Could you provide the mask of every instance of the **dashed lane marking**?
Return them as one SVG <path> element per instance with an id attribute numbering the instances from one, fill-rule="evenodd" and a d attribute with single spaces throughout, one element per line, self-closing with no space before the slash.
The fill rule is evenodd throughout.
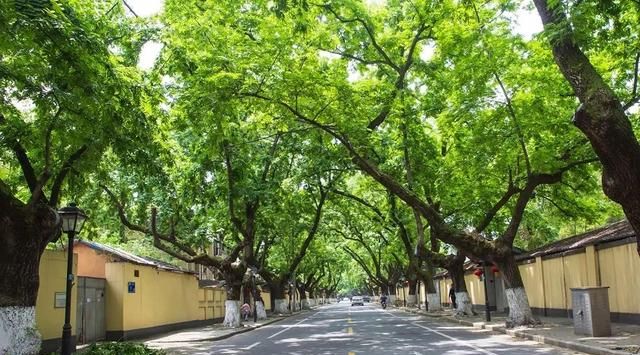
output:
<path id="1" fill-rule="evenodd" d="M 279 335 L 297 325 L 308 320 L 309 319 L 308 317 L 304 319 L 276 333 L 268 337 L 267 339 L 270 339 L 275 337 Z"/>
<path id="2" fill-rule="evenodd" d="M 257 342 L 247 347 L 241 349 L 246 350 L 250 350 L 254 347 L 260 344 L 260 342 Z"/>

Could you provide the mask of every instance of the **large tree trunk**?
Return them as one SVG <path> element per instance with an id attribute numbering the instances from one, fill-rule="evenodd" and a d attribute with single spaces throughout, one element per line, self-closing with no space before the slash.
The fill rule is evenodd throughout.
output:
<path id="1" fill-rule="evenodd" d="M 477 314 L 473 309 L 471 299 L 468 293 L 465 280 L 464 263 L 464 258 L 459 258 L 450 265 L 450 269 L 448 271 L 452 280 L 455 293 L 457 306 L 455 313 L 459 316 L 468 316 Z"/>
<path id="2" fill-rule="evenodd" d="M 242 276 L 238 277 L 239 276 L 232 272 L 224 273 L 225 283 L 226 281 L 225 288 L 227 295 L 227 299 L 225 302 L 225 317 L 223 322 L 223 326 L 233 328 L 241 326 L 240 303 Z"/>
<path id="3" fill-rule="evenodd" d="M 426 266 L 425 277 L 422 281 L 425 286 L 426 296 L 426 307 L 428 311 L 432 312 L 441 311 L 442 307 L 439 294 L 438 293 L 433 279 L 433 275 L 435 274 L 433 265 L 428 262 Z"/>
<path id="4" fill-rule="evenodd" d="M 223 326 L 226 327 L 233 328 L 240 327 L 241 325 L 240 304 L 240 300 L 225 300 L 225 317 L 223 322 Z"/>
<path id="5" fill-rule="evenodd" d="M 574 123 L 587 137 L 603 165 L 602 182 L 604 193 L 612 200 L 622 205 L 624 211 L 636 234 L 638 253 L 640 254 L 640 197 L 640 146 L 618 97 L 602 78 L 578 45 L 560 1 L 551 7 L 546 0 L 533 0 L 545 27 L 553 28 L 553 32 L 549 35 L 555 61 L 582 104 L 574 116 Z"/>
<path id="6" fill-rule="evenodd" d="M 442 306 L 440 302 L 440 297 L 438 293 L 427 293 L 427 303 L 428 311 L 431 312 L 435 312 L 440 311 L 442 310 Z"/>
<path id="7" fill-rule="evenodd" d="M 262 301 L 256 301 L 256 305 L 257 319 L 260 320 L 267 319 L 267 315 L 266 312 L 265 307 Z"/>
<path id="8" fill-rule="evenodd" d="M 269 286 L 271 293 L 272 305 L 272 309 L 275 314 L 284 314 L 289 313 L 289 304 L 288 300 L 285 296 L 285 287 L 283 281 L 276 279 L 269 282 Z"/>
<path id="9" fill-rule="evenodd" d="M 417 304 L 417 296 L 416 292 L 417 280 L 413 279 L 414 280 L 410 279 L 409 281 L 408 279 L 408 294 L 406 297 L 406 306 L 409 307 L 415 307 Z"/>
<path id="10" fill-rule="evenodd" d="M 310 309 L 310 306 L 308 298 L 306 296 L 306 288 L 304 284 L 300 283 L 297 288 L 300 296 L 300 308 L 303 309 Z"/>
<path id="11" fill-rule="evenodd" d="M 34 354 L 38 352 L 40 347 L 40 336 L 35 326 L 35 307 L 39 284 L 39 270 L 40 258 L 48 242 L 56 236 L 58 232 L 57 218 L 54 212 L 44 204 L 38 204 L 31 210 L 20 201 L 0 194 L 0 266 L 0 354 Z"/>
<path id="12" fill-rule="evenodd" d="M 509 255 L 503 260 L 496 260 L 495 262 L 501 272 L 506 285 L 505 292 L 509 308 L 509 314 L 505 325 L 509 328 L 517 326 L 527 326 L 534 325 L 539 323 L 533 316 L 528 300 L 518 266 L 513 255 Z"/>

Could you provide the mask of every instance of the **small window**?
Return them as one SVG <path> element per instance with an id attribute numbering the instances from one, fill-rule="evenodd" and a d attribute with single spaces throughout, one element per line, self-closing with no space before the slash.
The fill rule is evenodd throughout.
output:
<path id="1" fill-rule="evenodd" d="M 139 270 L 134 270 L 134 277 L 139 277 Z"/>
<path id="2" fill-rule="evenodd" d="M 65 308 L 66 302 L 66 293 L 64 292 L 55 292 L 54 301 L 54 308 Z"/>

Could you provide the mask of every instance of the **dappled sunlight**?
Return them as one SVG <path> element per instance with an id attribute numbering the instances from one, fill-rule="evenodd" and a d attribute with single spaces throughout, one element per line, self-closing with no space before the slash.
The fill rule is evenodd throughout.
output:
<path id="1" fill-rule="evenodd" d="M 322 311 L 306 317 L 294 318 L 287 324 L 273 324 L 253 332 L 235 336 L 226 340 L 214 342 L 188 342 L 188 352 L 179 344 L 165 343 L 160 346 L 172 355 L 201 354 L 345 354 L 413 354 L 444 355 L 455 354 L 486 355 L 568 355 L 553 348 L 542 346 L 534 341 L 515 339 L 507 335 L 494 333 L 490 330 L 452 324 L 439 324 L 421 317 L 403 316 L 399 313 L 384 313 L 383 317 L 373 312 L 328 312 Z"/>

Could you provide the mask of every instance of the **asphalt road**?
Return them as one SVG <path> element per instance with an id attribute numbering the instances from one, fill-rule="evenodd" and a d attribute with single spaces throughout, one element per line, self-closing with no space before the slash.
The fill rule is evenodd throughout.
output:
<path id="1" fill-rule="evenodd" d="M 578 352 L 541 345 L 535 342 L 515 339 L 503 334 L 497 334 L 484 330 L 478 330 L 451 323 L 445 323 L 399 311 L 389 310 L 383 311 L 378 304 L 367 304 L 363 306 L 351 306 L 350 303 L 341 303 L 322 307 L 314 311 L 303 313 L 264 327 L 219 341 L 201 343 L 196 347 L 190 349 L 190 354 L 326 354 L 428 354 L 467 355 L 477 354 L 494 355 L 530 355 L 535 354 L 554 355 L 583 354 Z"/>

